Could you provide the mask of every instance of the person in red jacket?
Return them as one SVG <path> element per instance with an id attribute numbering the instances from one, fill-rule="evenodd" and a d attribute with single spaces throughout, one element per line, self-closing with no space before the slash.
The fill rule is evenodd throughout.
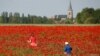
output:
<path id="1" fill-rule="evenodd" d="M 34 34 L 31 34 L 31 35 L 28 41 L 27 41 L 30 45 L 34 47 L 37 46 L 36 39 L 34 36 Z"/>

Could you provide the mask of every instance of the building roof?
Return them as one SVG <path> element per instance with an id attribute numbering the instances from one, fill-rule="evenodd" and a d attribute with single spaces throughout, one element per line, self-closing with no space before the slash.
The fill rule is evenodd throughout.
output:
<path id="1" fill-rule="evenodd" d="M 66 18 L 68 16 L 66 15 L 55 15 L 55 18 Z"/>

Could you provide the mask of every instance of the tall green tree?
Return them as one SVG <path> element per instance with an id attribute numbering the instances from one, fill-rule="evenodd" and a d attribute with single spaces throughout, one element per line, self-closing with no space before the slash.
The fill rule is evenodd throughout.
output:
<path id="1" fill-rule="evenodd" d="M 92 13 L 94 13 L 94 9 L 92 8 L 87 8 L 83 9 L 83 10 L 81 14 L 81 19 L 83 22 L 84 24 L 85 20 L 87 20 L 90 16 L 91 18 L 94 14 Z"/>
<path id="2" fill-rule="evenodd" d="M 13 17 L 13 15 L 11 11 L 9 14 L 9 23 L 12 23 Z"/>
<path id="3" fill-rule="evenodd" d="M 8 13 L 9 12 L 2 12 L 1 17 L 2 18 L 1 21 L 3 23 L 8 23 L 9 22 Z"/>
<path id="4" fill-rule="evenodd" d="M 12 21 L 14 22 L 12 23 L 20 23 L 20 14 L 17 12 L 15 12 L 14 15 L 14 17 Z"/>
<path id="5" fill-rule="evenodd" d="M 31 15 L 29 13 L 28 16 L 27 20 L 28 22 L 27 21 L 28 25 L 30 23 L 33 23 L 31 22 L 32 18 L 31 20 Z"/>
<path id="6" fill-rule="evenodd" d="M 92 8 L 84 8 L 81 12 L 77 14 L 76 18 L 76 22 L 80 24 L 96 24 L 100 22 L 100 18 L 99 20 L 100 16 L 100 9 L 95 10 Z"/>
<path id="7" fill-rule="evenodd" d="M 19 23 L 24 24 L 22 23 L 27 24 L 31 24 L 29 23 L 34 24 L 52 24 L 56 22 L 52 19 L 48 19 L 45 15 L 44 17 L 32 15 L 28 14 L 28 16 L 24 16 L 24 15 L 23 13 L 21 17 L 20 14 L 21 13 L 15 12 L 16 13 L 9 12 L 11 13 L 5 12 L 4 12 L 1 14 L 0 23 L 13 23 L 18 24 Z M 59 20 L 58 19 L 58 21 L 59 21 Z"/>
<path id="8" fill-rule="evenodd" d="M 96 19 L 97 23 L 99 23 L 100 25 L 100 8 L 98 9 L 96 9 L 94 15 Z"/>
<path id="9" fill-rule="evenodd" d="M 48 19 L 45 15 L 43 18 L 42 16 L 41 23 L 43 24 L 47 24 L 48 23 Z"/>
<path id="10" fill-rule="evenodd" d="M 81 13 L 78 13 L 76 18 L 76 22 L 82 24 L 83 22 L 81 19 Z"/>

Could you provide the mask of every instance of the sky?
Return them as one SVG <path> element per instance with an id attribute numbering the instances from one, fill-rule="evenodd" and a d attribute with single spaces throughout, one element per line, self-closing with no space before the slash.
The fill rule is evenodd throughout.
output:
<path id="1" fill-rule="evenodd" d="M 0 0 L 0 15 L 3 11 L 7 11 L 9 13 L 10 12 L 14 12 L 12 13 L 17 12 L 21 13 L 20 14 L 24 13 L 25 15 L 32 14 L 30 15 L 42 16 L 53 17 L 55 15 L 66 15 L 69 7 L 70 0 Z M 75 18 L 77 14 L 77 13 L 82 11 L 82 9 L 87 7 L 96 9 L 99 8 L 100 8 L 100 0 L 71 0 L 72 7 L 73 9 L 73 14 Z"/>

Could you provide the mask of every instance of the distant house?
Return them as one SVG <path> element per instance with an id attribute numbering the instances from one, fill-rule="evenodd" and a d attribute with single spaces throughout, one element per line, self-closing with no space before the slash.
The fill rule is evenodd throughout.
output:
<path id="1" fill-rule="evenodd" d="M 55 15 L 54 17 L 55 19 L 66 20 L 67 16 L 68 15 Z"/>

